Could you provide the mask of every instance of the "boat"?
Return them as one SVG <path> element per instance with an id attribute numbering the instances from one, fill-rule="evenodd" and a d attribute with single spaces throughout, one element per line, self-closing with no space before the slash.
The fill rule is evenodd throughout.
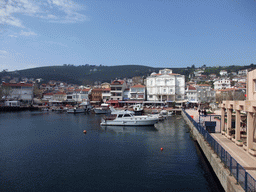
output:
<path id="1" fill-rule="evenodd" d="M 73 114 L 80 113 L 85 113 L 90 111 L 91 109 L 91 107 L 88 102 L 83 102 L 78 106 L 77 106 L 67 109 L 67 113 L 75 113 Z"/>
<path id="2" fill-rule="evenodd" d="M 95 115 L 96 114 L 106 114 L 111 112 L 109 105 L 110 104 L 102 103 L 100 107 L 94 108 Z"/>
<path id="3" fill-rule="evenodd" d="M 158 121 L 162 121 L 166 118 L 164 116 L 159 113 L 158 114 L 158 110 L 154 110 L 153 108 L 151 115 L 149 116 L 157 117 L 158 119 Z"/>
<path id="4" fill-rule="evenodd" d="M 172 116 L 173 115 L 173 111 L 168 111 L 168 116 Z"/>
<path id="5" fill-rule="evenodd" d="M 166 119 L 168 115 L 168 111 L 166 110 L 161 110 L 160 112 L 160 116 L 161 115 Z"/>
<path id="6" fill-rule="evenodd" d="M 141 104 L 137 104 L 133 106 L 133 109 L 135 113 L 135 115 L 142 115 L 143 113 L 143 105 Z"/>
<path id="7" fill-rule="evenodd" d="M 102 118 L 101 126 L 153 126 L 158 122 L 158 118 L 155 116 L 148 116 L 144 115 L 138 116 L 134 116 L 130 111 L 124 110 L 120 110 L 122 111 L 116 112 L 116 114 L 106 117 Z"/>

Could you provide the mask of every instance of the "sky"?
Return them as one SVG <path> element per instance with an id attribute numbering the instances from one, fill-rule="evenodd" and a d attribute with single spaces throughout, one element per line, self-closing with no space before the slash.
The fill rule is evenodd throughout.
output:
<path id="1" fill-rule="evenodd" d="M 70 64 L 78 66 L 87 64 L 111 66 L 120 65 L 141 65 L 164 68 L 190 67 L 194 64 L 197 68 L 203 65 L 212 66 L 249 65 L 256 62 L 256 0 L 250 0 L 120 0 L 96 0 L 92 1 L 80 0 L 0 0 L 0 71 L 7 70 L 11 71 L 37 67 Z"/>

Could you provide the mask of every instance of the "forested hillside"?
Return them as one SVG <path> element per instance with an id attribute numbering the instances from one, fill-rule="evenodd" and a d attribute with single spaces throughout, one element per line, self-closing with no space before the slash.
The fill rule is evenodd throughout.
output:
<path id="1" fill-rule="evenodd" d="M 143 76 L 147 77 L 149 75 L 153 72 L 157 72 L 162 69 L 167 67 L 155 68 L 146 66 L 138 65 L 132 65 L 110 66 L 97 66 L 88 64 L 80 66 L 76 66 L 68 64 L 64 64 L 63 66 L 54 66 L 34 68 L 16 71 L 14 72 L 8 72 L 6 71 L 0 72 L 0 78 L 8 75 L 12 77 L 16 77 L 37 78 L 42 78 L 44 83 L 50 80 L 57 80 L 62 81 L 68 83 L 81 84 L 85 85 L 90 84 L 92 85 L 95 81 L 104 82 L 110 82 L 115 79 L 131 78 L 135 76 Z M 237 72 L 243 69 L 256 69 L 256 64 L 252 64 L 247 66 L 238 66 L 216 67 L 206 67 L 205 65 L 200 68 L 204 70 L 204 74 L 208 75 L 212 73 L 219 75 L 220 70 L 226 70 L 229 72 Z M 190 74 L 199 69 L 192 65 L 191 67 L 183 68 L 171 68 L 174 73 L 185 75 L 187 81 Z"/>

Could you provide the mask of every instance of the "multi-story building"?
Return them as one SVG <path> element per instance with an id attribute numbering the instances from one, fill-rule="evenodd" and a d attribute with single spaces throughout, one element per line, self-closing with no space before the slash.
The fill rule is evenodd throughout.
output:
<path id="1" fill-rule="evenodd" d="M 77 102 L 81 102 L 86 101 L 89 99 L 90 89 L 75 89 L 75 90 L 72 95 L 72 99 Z"/>
<path id="2" fill-rule="evenodd" d="M 110 90 L 112 89 L 108 88 L 103 88 L 102 91 L 102 98 L 103 102 L 106 102 L 110 100 L 111 95 Z"/>
<path id="3" fill-rule="evenodd" d="M 104 89 L 100 88 L 93 88 L 91 91 L 91 103 L 101 103 L 102 101 L 102 90 Z"/>
<path id="4" fill-rule="evenodd" d="M 116 80 L 112 82 L 110 86 L 111 90 L 111 92 L 110 90 L 111 95 L 110 99 L 113 100 L 123 100 L 124 95 L 124 91 L 126 88 L 126 82 L 123 80 Z"/>
<path id="5" fill-rule="evenodd" d="M 162 69 L 164 70 L 160 70 L 158 74 L 157 73 L 153 73 L 146 79 L 147 99 L 149 101 L 179 101 L 184 100 L 185 92 L 185 79 L 184 75 L 176 74 L 172 73 L 172 70 L 168 69 Z"/>
<path id="6" fill-rule="evenodd" d="M 53 100 L 56 101 L 60 101 L 61 102 L 66 100 L 67 98 L 67 94 L 64 92 L 57 92 L 53 94 Z"/>
<path id="7" fill-rule="evenodd" d="M 130 88 L 130 100 L 145 100 L 146 98 L 146 87 L 143 85 L 137 84 L 139 85 L 135 85 Z"/>
<path id="8" fill-rule="evenodd" d="M 247 75 L 248 71 L 248 69 L 243 69 L 245 70 L 240 70 L 238 71 L 238 75 L 245 76 Z"/>
<path id="9" fill-rule="evenodd" d="M 186 94 L 188 102 L 191 103 L 198 103 L 197 91 L 195 87 L 190 85 L 189 85 L 186 90 Z"/>
<path id="10" fill-rule="evenodd" d="M 2 85 L 2 91 L 4 92 L 3 94 L 6 100 L 7 99 L 11 99 L 20 100 L 31 103 L 33 99 L 33 94 L 34 86 L 33 84 L 21 83 L 7 83 L 3 82 Z"/>
<path id="11" fill-rule="evenodd" d="M 206 84 L 199 84 L 195 86 L 196 90 L 197 90 L 197 94 L 198 102 L 201 103 L 211 103 L 216 102 L 216 94 L 214 90 L 212 89 L 210 85 Z"/>
<path id="12" fill-rule="evenodd" d="M 222 89 L 231 88 L 231 81 L 228 79 L 219 79 L 221 80 L 216 80 L 214 83 L 214 88 L 215 90 Z"/>

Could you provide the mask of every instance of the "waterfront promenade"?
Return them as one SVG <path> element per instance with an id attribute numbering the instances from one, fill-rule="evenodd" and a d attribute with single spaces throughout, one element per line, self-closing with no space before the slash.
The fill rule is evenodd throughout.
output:
<path id="1" fill-rule="evenodd" d="M 211 135 L 227 152 L 242 166 L 243 166 L 246 171 L 255 179 L 256 179 L 256 157 L 251 155 L 240 146 L 238 146 L 233 142 L 225 136 L 221 134 L 220 129 L 220 121 L 216 119 L 212 118 L 211 117 L 211 121 L 216 121 L 216 133 L 211 133 Z M 191 116 L 193 116 L 193 119 L 197 122 L 199 122 L 199 114 L 197 110 L 191 109 L 186 109 L 186 112 Z M 200 120 L 200 122 L 206 121 L 210 121 L 210 116 L 202 117 L 201 115 Z M 215 115 L 220 115 L 220 111 L 216 111 Z"/>

